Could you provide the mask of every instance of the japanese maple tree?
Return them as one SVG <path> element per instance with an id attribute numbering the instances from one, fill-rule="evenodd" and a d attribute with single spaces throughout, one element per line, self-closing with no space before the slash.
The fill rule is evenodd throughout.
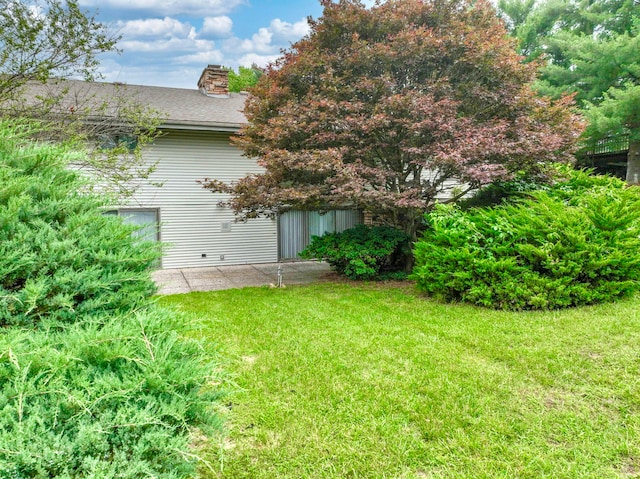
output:
<path id="1" fill-rule="evenodd" d="M 490 3 L 483 0 L 390 0 L 368 9 L 359 0 L 322 1 L 325 10 L 320 20 L 310 20 L 311 33 L 295 44 L 269 68 L 251 92 L 244 109 L 249 122 L 236 141 L 246 156 L 255 157 L 265 169 L 263 174 L 251 175 L 229 186 L 213 178 L 202 181 L 205 187 L 217 192 L 231 193 L 231 204 L 237 213 L 251 218 L 287 208 L 312 209 L 355 207 L 368 210 L 386 224 L 400 228 L 415 237 L 421 226 L 423 214 L 438 200 L 452 202 L 468 191 L 499 179 L 508 179 L 517 173 L 543 177 L 549 162 L 569 161 L 582 124 L 572 112 L 569 97 L 554 103 L 536 96 L 529 86 L 535 77 L 536 64 L 524 64 Z"/>

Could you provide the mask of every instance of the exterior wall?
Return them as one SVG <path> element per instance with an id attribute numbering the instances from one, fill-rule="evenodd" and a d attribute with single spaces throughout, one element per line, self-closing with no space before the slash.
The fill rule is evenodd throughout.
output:
<path id="1" fill-rule="evenodd" d="M 186 131 L 173 130 L 158 138 L 146 154 L 150 161 L 158 161 L 157 170 L 152 174 L 151 181 L 163 183 L 161 187 L 146 185 L 139 190 L 131 203 L 122 207 L 131 208 L 157 209 L 160 223 L 160 240 L 167 245 L 162 261 L 162 268 L 198 267 L 273 262 L 277 261 L 277 221 L 269 219 L 254 219 L 244 223 L 234 223 L 235 217 L 229 208 L 217 206 L 220 201 L 226 199 L 225 195 L 212 193 L 202 188 L 196 181 L 208 177 L 228 182 L 239 179 L 249 173 L 256 173 L 262 171 L 255 161 L 243 157 L 235 146 L 230 144 L 230 133 Z"/>

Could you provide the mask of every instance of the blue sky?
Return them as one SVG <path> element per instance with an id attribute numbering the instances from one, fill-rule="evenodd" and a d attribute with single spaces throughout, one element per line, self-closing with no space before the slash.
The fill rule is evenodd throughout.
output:
<path id="1" fill-rule="evenodd" d="M 103 81 L 184 88 L 194 88 L 202 70 L 207 64 L 221 64 L 229 67 L 248 66 L 254 63 L 263 66 L 278 57 L 280 51 L 308 33 L 307 17 L 319 18 L 323 12 L 318 0 L 80 0 L 80 5 L 89 12 L 98 11 L 97 18 L 123 35 L 118 45 L 122 54 L 108 54 L 101 57 L 100 73 L 105 77 Z"/>

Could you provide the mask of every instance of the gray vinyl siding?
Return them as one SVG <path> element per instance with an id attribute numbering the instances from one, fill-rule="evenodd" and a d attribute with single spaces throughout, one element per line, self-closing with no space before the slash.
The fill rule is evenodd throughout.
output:
<path id="1" fill-rule="evenodd" d="M 239 179 L 247 174 L 262 171 L 256 162 L 242 156 L 238 148 L 230 144 L 229 133 L 170 131 L 155 141 L 154 145 L 145 153 L 149 161 L 158 161 L 156 170 L 152 175 L 151 181 L 163 183 L 160 187 L 145 185 L 136 194 L 132 202 L 126 207 L 157 208 L 159 212 L 160 230 L 160 239 L 166 246 L 162 261 L 162 268 L 195 267 L 272 262 L 277 261 L 277 222 L 270 219 L 253 219 L 243 223 L 235 223 L 235 216 L 229 208 L 217 205 L 227 196 L 204 190 L 196 181 L 207 177 L 229 182 Z"/>

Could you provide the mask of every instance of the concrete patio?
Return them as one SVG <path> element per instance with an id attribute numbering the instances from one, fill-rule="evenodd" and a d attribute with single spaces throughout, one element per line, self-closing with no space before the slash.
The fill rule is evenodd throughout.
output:
<path id="1" fill-rule="evenodd" d="M 302 262 L 272 263 L 195 268 L 173 269 L 158 270 L 153 273 L 153 277 L 159 289 L 158 294 L 165 295 L 187 293 L 197 291 L 208 291 L 258 286 L 278 285 L 278 268 L 281 266 L 282 282 L 285 286 L 289 285 L 304 284 L 329 280 L 332 275 L 329 265 L 323 262 L 311 261 Z"/>

